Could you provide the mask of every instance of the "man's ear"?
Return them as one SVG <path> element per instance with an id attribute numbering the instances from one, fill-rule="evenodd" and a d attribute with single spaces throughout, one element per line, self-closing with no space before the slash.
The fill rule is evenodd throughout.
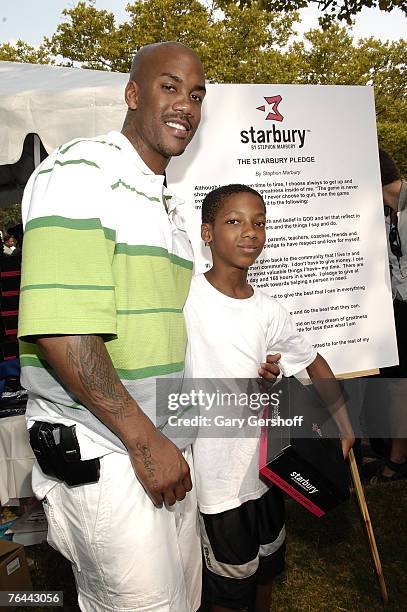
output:
<path id="1" fill-rule="evenodd" d="M 206 245 L 210 243 L 212 240 L 212 231 L 211 224 L 209 223 L 203 223 L 201 226 L 201 237 L 203 241 L 204 241 Z"/>
<path id="2" fill-rule="evenodd" d="M 129 109 L 136 110 L 138 106 L 139 88 L 138 84 L 134 80 L 129 80 L 126 86 L 124 95 L 126 103 Z"/>

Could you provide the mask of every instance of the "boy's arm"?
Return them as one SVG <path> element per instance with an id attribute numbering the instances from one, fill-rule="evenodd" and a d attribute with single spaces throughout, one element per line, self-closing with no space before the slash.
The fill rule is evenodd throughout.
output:
<path id="1" fill-rule="evenodd" d="M 355 438 L 352 426 L 350 422 L 345 402 L 339 385 L 333 373 L 325 359 L 318 353 L 316 358 L 306 369 L 309 376 L 315 388 L 335 420 L 340 432 L 343 455 L 346 458 L 355 441 Z M 325 383 L 329 380 L 329 384 Z"/>

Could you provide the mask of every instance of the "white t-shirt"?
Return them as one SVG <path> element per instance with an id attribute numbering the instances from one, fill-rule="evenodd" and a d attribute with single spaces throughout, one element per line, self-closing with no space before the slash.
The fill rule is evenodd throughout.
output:
<path id="1" fill-rule="evenodd" d="M 188 331 L 188 342 L 185 366 L 186 378 L 225 379 L 258 378 L 258 369 L 268 354 L 281 353 L 280 368 L 284 376 L 291 376 L 306 368 L 316 357 L 316 350 L 299 334 L 289 313 L 273 298 L 255 288 L 252 296 L 245 299 L 234 299 L 223 294 L 214 288 L 203 275 L 194 276 L 184 312 Z M 194 457 L 198 503 L 201 512 L 211 514 L 219 513 L 239 506 L 247 501 L 260 497 L 269 488 L 259 477 L 259 437 L 219 438 L 214 431 L 212 437 L 199 436 L 194 445 Z"/>

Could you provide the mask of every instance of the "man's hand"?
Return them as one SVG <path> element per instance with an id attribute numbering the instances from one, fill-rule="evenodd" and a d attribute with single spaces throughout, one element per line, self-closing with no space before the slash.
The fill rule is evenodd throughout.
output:
<path id="1" fill-rule="evenodd" d="M 181 501 L 192 488 L 192 484 L 189 467 L 181 452 L 172 442 L 156 429 L 148 417 L 142 414 L 137 429 L 137 440 L 127 447 L 134 471 L 149 496 L 157 507 L 162 507 L 163 503 L 167 506 L 171 506 L 177 501 Z"/>
<path id="2" fill-rule="evenodd" d="M 182 500 L 192 487 L 189 467 L 182 454 L 174 444 L 158 431 L 120 381 L 109 357 L 103 339 L 98 336 L 54 336 L 39 338 L 37 342 L 42 354 L 67 389 L 85 406 L 92 412 L 112 431 L 120 438 L 127 449 L 136 475 L 156 506 L 171 505 L 178 500 Z"/>

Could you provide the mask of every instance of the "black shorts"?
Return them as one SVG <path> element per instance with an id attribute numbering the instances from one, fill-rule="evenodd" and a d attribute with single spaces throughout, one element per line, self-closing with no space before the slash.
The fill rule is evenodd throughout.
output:
<path id="1" fill-rule="evenodd" d="M 217 514 L 201 514 L 200 518 L 203 555 L 203 599 L 208 602 L 235 609 L 246 607 L 254 602 L 256 584 L 267 584 L 284 569 L 285 550 L 284 501 L 282 491 L 273 485 L 261 498 L 249 501 L 234 509 Z"/>

